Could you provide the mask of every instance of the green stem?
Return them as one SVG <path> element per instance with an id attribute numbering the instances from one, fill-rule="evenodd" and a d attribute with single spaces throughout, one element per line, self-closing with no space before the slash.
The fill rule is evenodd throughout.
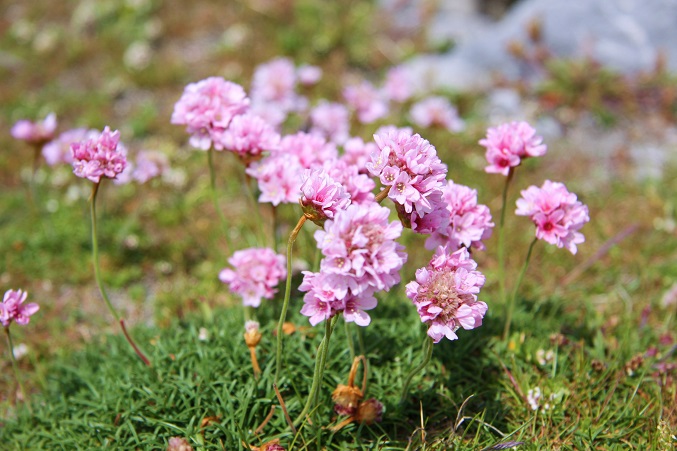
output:
<path id="1" fill-rule="evenodd" d="M 499 275 L 500 298 L 502 302 L 507 302 L 506 287 L 505 258 L 505 232 L 504 227 L 505 219 L 505 215 L 507 208 L 507 197 L 509 186 L 514 174 L 514 168 L 510 168 L 509 173 L 506 179 L 502 195 L 502 202 L 498 234 L 498 253 Z"/>
<path id="2" fill-rule="evenodd" d="M 253 210 L 255 215 L 255 219 L 258 225 L 258 244 L 262 246 L 266 244 L 266 236 L 264 228 L 264 222 L 259 207 L 259 203 L 254 190 L 251 187 L 251 183 L 252 177 L 245 173 L 243 183 L 247 192 L 247 196 L 249 200 L 250 206 L 250 210 Z"/>
<path id="3" fill-rule="evenodd" d="M 350 361 L 354 360 L 355 356 L 355 349 L 349 323 L 344 319 L 344 324 L 346 337 L 349 349 L 350 355 Z"/>
<path id="4" fill-rule="evenodd" d="M 9 350 L 12 363 L 13 370 L 20 390 L 24 401 L 30 413 L 32 414 L 32 410 L 29 402 L 28 401 L 27 395 L 21 380 L 19 369 L 14 355 L 13 344 L 9 328 L 9 326 L 5 326 L 5 331 L 8 342 Z"/>
<path id="5" fill-rule="evenodd" d="M 411 371 L 406 378 L 404 384 L 401 398 L 400 403 L 404 402 L 408 394 L 408 389 L 412 379 L 417 374 L 427 366 L 431 359 L 433 347 L 433 339 L 426 335 L 423 346 L 423 358 L 422 362 Z"/>
<path id="6" fill-rule="evenodd" d="M 214 151 L 211 147 L 208 152 L 208 163 L 210 174 L 210 179 L 211 193 L 213 204 L 220 221 L 223 231 L 225 241 L 227 246 L 226 253 L 230 253 L 232 248 L 230 240 L 229 235 L 227 224 L 225 217 L 222 211 L 219 206 L 217 190 L 216 191 L 215 171 L 213 159 L 213 155 Z"/>
<path id="7" fill-rule="evenodd" d="M 135 343 L 127 331 L 123 320 L 116 311 L 111 302 L 104 287 L 101 275 L 99 263 L 98 249 L 96 203 L 96 199 L 100 184 L 100 182 L 93 185 L 90 201 L 91 224 L 92 226 L 91 232 L 92 244 L 92 256 L 96 283 L 103 298 L 110 312 L 118 323 L 119 323 L 125 337 L 136 353 L 139 357 L 147 366 L 151 365 L 149 360 L 141 351 Z"/>
<path id="8" fill-rule="evenodd" d="M 514 288 L 513 293 L 509 301 L 506 317 L 506 321 L 503 335 L 503 339 L 507 338 L 509 334 L 516 300 L 519 288 L 526 272 L 532 253 L 533 249 L 535 245 L 539 238 L 534 238 L 531 243 L 528 250 L 526 257 L 525 262 L 521 270 Z"/>
<path id="9" fill-rule="evenodd" d="M 291 233 L 288 240 L 286 257 L 287 261 L 287 273 L 285 291 L 281 314 L 278 324 L 277 331 L 276 362 L 276 368 L 274 382 L 277 386 L 282 363 L 282 343 L 283 327 L 286 317 L 291 293 L 292 273 L 292 253 L 293 245 L 299 232 L 306 220 L 306 216 L 301 216 L 297 224 Z"/>
<path id="10" fill-rule="evenodd" d="M 317 400 L 319 394 L 328 352 L 330 337 L 338 319 L 338 315 L 334 315 L 331 319 L 325 321 L 325 334 L 318 348 L 315 362 L 315 366 L 313 378 L 307 401 L 301 413 L 294 422 L 294 425 L 299 425 L 304 419 L 307 414 L 312 411 Z"/>

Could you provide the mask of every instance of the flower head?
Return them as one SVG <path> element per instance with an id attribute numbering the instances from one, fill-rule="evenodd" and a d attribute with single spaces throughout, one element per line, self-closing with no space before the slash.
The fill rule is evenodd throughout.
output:
<path id="1" fill-rule="evenodd" d="M 388 113 L 388 106 L 386 102 L 372 84 L 363 80 L 360 84 L 349 86 L 344 89 L 343 94 L 347 104 L 356 111 L 359 122 L 367 124 L 371 123 L 387 115 Z"/>
<path id="2" fill-rule="evenodd" d="M 55 139 L 44 145 L 42 149 L 42 154 L 49 166 L 53 166 L 60 163 L 72 164 L 73 160 L 73 156 L 71 150 L 71 144 L 76 142 L 94 138 L 99 136 L 100 131 L 96 130 L 89 130 L 85 128 L 78 128 L 65 131 Z"/>
<path id="3" fill-rule="evenodd" d="M 51 113 L 41 122 L 33 122 L 25 119 L 17 121 L 11 129 L 11 135 L 16 139 L 24 141 L 32 145 L 41 145 L 53 139 L 57 124 L 56 114 Z"/>
<path id="4" fill-rule="evenodd" d="M 297 68 L 297 75 L 300 83 L 306 86 L 314 85 L 319 82 L 322 77 L 323 73 L 322 69 L 320 67 L 311 65 L 302 65 Z"/>
<path id="5" fill-rule="evenodd" d="M 282 153 L 276 153 L 251 164 L 245 171 L 249 175 L 257 180 L 259 189 L 261 193 L 259 197 L 259 202 L 269 202 L 276 206 L 282 203 L 297 203 L 300 196 L 301 180 L 304 170 L 298 157 L 294 154 Z"/>
<path id="6" fill-rule="evenodd" d="M 20 290 L 10 290 L 5 293 L 2 303 L 0 303 L 0 322 L 4 327 L 8 327 L 13 321 L 20 325 L 25 325 L 29 323 L 29 318 L 39 310 L 39 306 L 35 303 L 23 304 L 27 297 L 27 293 Z"/>
<path id="7" fill-rule="evenodd" d="M 342 104 L 324 101 L 320 101 L 318 105 L 310 111 L 310 117 L 312 125 L 310 132 L 322 135 L 334 142 L 338 144 L 343 144 L 349 137 L 350 126 L 349 117 L 349 113 L 346 107 Z"/>
<path id="8" fill-rule="evenodd" d="M 516 215 L 529 216 L 536 226 L 536 237 L 560 248 L 565 248 L 573 254 L 577 253 L 577 245 L 585 241 L 584 235 L 578 231 L 590 220 L 587 206 L 578 201 L 576 195 L 569 192 L 564 184 L 546 180 L 541 188 L 535 186 L 531 186 L 525 190 L 521 191 L 522 197 L 517 200 L 517 206 Z"/>
<path id="9" fill-rule="evenodd" d="M 143 150 L 138 153 L 136 159 L 136 164 L 132 173 L 132 178 L 142 184 L 153 178 L 160 176 L 165 173 L 170 169 L 169 161 L 166 155 L 162 152 L 150 150 Z"/>
<path id="10" fill-rule="evenodd" d="M 251 248 L 243 250 L 236 251 L 228 261 L 234 269 L 225 268 L 218 274 L 221 281 L 229 285 L 231 291 L 241 296 L 245 306 L 259 307 L 262 298 L 271 299 L 277 291 L 275 288 L 280 281 L 286 277 L 285 257 L 276 253 L 270 248 Z"/>
<path id="11" fill-rule="evenodd" d="M 324 169 L 319 168 L 317 169 L 310 169 L 305 171 L 301 188 L 302 195 L 299 201 L 306 216 L 318 225 L 322 225 L 327 218 L 332 219 L 337 211 L 344 209 L 351 203 L 350 196 L 341 184 L 334 180 Z"/>
<path id="12" fill-rule="evenodd" d="M 540 136 L 536 135 L 536 130 L 526 122 L 522 121 L 502 124 L 497 127 L 488 129 L 486 138 L 479 141 L 480 144 L 486 148 L 486 158 L 489 164 L 484 170 L 489 173 L 499 173 L 507 176 L 511 168 L 518 166 L 524 158 L 531 157 L 536 157 L 545 155 L 547 148 Z"/>
<path id="13" fill-rule="evenodd" d="M 114 179 L 125 170 L 127 165 L 126 150 L 119 143 L 119 131 L 111 132 L 107 125 L 99 136 L 84 140 L 72 143 L 71 148 L 74 172 L 76 176 L 88 179 L 95 183 L 99 183 L 102 177 Z"/>
<path id="14" fill-rule="evenodd" d="M 442 190 L 442 202 L 445 206 L 446 217 L 444 226 L 437 228 L 427 240 L 425 244 L 427 249 L 434 249 L 441 245 L 454 250 L 463 246 L 467 248 L 473 247 L 482 250 L 484 249 L 483 241 L 490 237 L 494 226 L 490 212 L 487 206 L 478 204 L 477 197 L 477 191 L 464 185 L 456 184 L 449 180 Z"/>
<path id="15" fill-rule="evenodd" d="M 280 141 L 280 136 L 270 124 L 259 116 L 247 112 L 246 114 L 235 116 L 228 127 L 220 138 L 220 142 L 223 148 L 236 153 L 246 165 L 262 157 L 263 152 L 272 152 L 278 148 Z"/>
<path id="16" fill-rule="evenodd" d="M 436 253 L 427 267 L 421 268 L 416 271 L 416 280 L 406 285 L 406 293 L 416 307 L 422 321 L 429 326 L 428 335 L 437 343 L 444 337 L 453 340 L 457 339 L 456 331 L 460 328 L 471 329 L 481 326 L 483 318 L 487 310 L 487 305 L 483 302 L 477 301 L 477 296 L 486 279 L 480 272 L 475 270 L 477 265 L 470 257 L 466 248 L 462 248 L 449 255 L 444 247 L 439 247 Z"/>
<path id="17" fill-rule="evenodd" d="M 403 66 L 397 66 L 390 69 L 387 74 L 383 88 L 383 92 L 388 99 L 395 102 L 404 102 L 410 98 L 413 92 L 411 80 Z"/>
<path id="18" fill-rule="evenodd" d="M 302 132 L 284 136 L 281 141 L 277 153 L 284 154 L 289 154 L 297 156 L 302 166 L 306 169 L 321 166 L 326 161 L 332 160 L 337 158 L 338 154 L 336 146 L 333 142 L 329 142 L 323 137 L 318 135 Z"/>
<path id="19" fill-rule="evenodd" d="M 247 111 L 250 102 L 243 88 L 239 85 L 219 77 L 210 77 L 201 81 L 187 85 L 180 99 L 175 105 L 171 120 L 171 124 L 186 125 L 186 130 L 191 136 L 189 143 L 194 147 L 203 150 L 207 150 L 213 145 L 216 150 L 223 150 L 221 136 L 229 125 L 233 117 Z"/>
<path id="20" fill-rule="evenodd" d="M 420 127 L 428 128 L 429 127 L 438 127 L 446 129 L 451 132 L 458 132 L 464 129 L 465 123 L 459 118 L 457 110 L 446 98 L 438 96 L 431 96 L 416 103 L 411 107 L 410 115 L 413 123 Z"/>

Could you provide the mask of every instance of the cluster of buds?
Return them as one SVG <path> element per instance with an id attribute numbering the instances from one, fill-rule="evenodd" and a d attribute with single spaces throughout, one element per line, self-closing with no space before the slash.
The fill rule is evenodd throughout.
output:
<path id="1" fill-rule="evenodd" d="M 335 403 L 334 409 L 337 414 L 349 416 L 331 429 L 337 431 L 354 421 L 359 423 L 363 423 L 368 425 L 382 421 L 383 404 L 374 398 L 372 398 L 362 401 L 366 387 L 367 373 L 367 364 L 364 356 L 357 356 L 354 360 L 350 371 L 347 385 L 339 384 L 332 394 L 332 398 Z M 355 386 L 354 382 L 358 367 L 360 362 L 362 362 L 363 370 L 363 379 L 361 388 Z"/>

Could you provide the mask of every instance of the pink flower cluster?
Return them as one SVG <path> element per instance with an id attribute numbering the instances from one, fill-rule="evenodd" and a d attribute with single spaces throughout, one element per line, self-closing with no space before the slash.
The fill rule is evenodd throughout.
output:
<path id="1" fill-rule="evenodd" d="M 224 148 L 237 154 L 246 165 L 262 157 L 263 152 L 272 152 L 278 148 L 280 141 L 280 136 L 274 128 L 270 124 L 260 117 L 250 113 L 234 116 L 228 127 L 223 133 L 221 137 L 221 145 Z"/>
<path id="2" fill-rule="evenodd" d="M 95 138 L 99 136 L 100 131 L 96 130 L 89 130 L 85 128 L 78 128 L 65 131 L 55 139 L 45 144 L 42 150 L 42 154 L 49 166 L 53 166 L 61 163 L 72 164 L 73 160 L 73 156 L 71 150 L 71 144 L 77 142 Z"/>
<path id="3" fill-rule="evenodd" d="M 290 112 L 306 109 L 307 100 L 296 93 L 297 71 L 292 61 L 287 58 L 275 58 L 269 62 L 259 65 L 254 72 L 251 90 L 252 110 L 274 126 L 278 126 L 282 124 Z"/>
<path id="4" fill-rule="evenodd" d="M 349 111 L 344 105 L 333 102 L 329 102 L 322 100 L 310 111 L 310 117 L 312 126 L 309 132 L 323 136 L 335 143 L 342 144 L 349 138 L 350 124 Z"/>
<path id="5" fill-rule="evenodd" d="M 412 96 L 413 92 L 412 86 L 407 71 L 401 66 L 394 66 L 387 73 L 382 90 L 385 96 L 390 100 L 394 102 L 405 102 Z"/>
<path id="6" fill-rule="evenodd" d="M 444 337 L 453 340 L 457 339 L 456 331 L 460 328 L 473 329 L 482 325 L 482 321 L 488 307 L 485 302 L 477 301 L 477 295 L 485 282 L 485 277 L 480 272 L 475 270 L 478 264 L 470 258 L 467 248 L 462 248 L 449 255 L 444 247 L 439 247 L 437 251 L 427 267 L 421 268 L 416 271 L 416 280 L 407 284 L 406 289 L 407 295 L 415 305 L 423 323 L 429 326 L 427 334 L 437 343 Z"/>
<path id="7" fill-rule="evenodd" d="M 142 150 L 137 155 L 134 169 L 132 173 L 132 179 L 142 184 L 167 172 L 170 168 L 169 161 L 166 155 L 162 152 L 151 150 Z"/>
<path id="8" fill-rule="evenodd" d="M 372 84 L 365 80 L 360 83 L 346 87 L 343 91 L 343 95 L 346 102 L 356 113 L 360 123 L 367 124 L 372 123 L 384 117 L 388 114 L 388 104 L 381 94 Z"/>
<path id="9" fill-rule="evenodd" d="M 489 209 L 486 205 L 478 204 L 477 197 L 477 191 L 466 186 L 454 183 L 450 179 L 443 189 L 442 198 L 442 204 L 446 205 L 447 216 L 444 225 L 436 229 L 427 240 L 425 244 L 427 249 L 434 249 L 439 246 L 444 246 L 453 250 L 463 247 L 469 248 L 473 247 L 482 250 L 486 249 L 482 241 L 491 236 L 494 225 Z"/>
<path id="10" fill-rule="evenodd" d="M 479 141 L 479 144 L 486 148 L 486 158 L 489 164 L 484 170 L 489 173 L 499 173 L 507 176 L 511 169 L 521 164 L 522 159 L 529 157 L 536 157 L 545 155 L 547 148 L 540 136 L 536 135 L 536 130 L 525 121 L 502 124 L 497 127 L 488 129 L 486 138 Z"/>
<path id="11" fill-rule="evenodd" d="M 327 218 L 332 219 L 339 210 L 344 210 L 351 202 L 350 196 L 341 184 L 337 182 L 322 168 L 306 170 L 303 176 L 302 184 L 300 188 L 302 195 L 299 201 L 306 216 L 318 225 L 322 225 Z"/>
<path id="12" fill-rule="evenodd" d="M 71 146 L 74 172 L 76 176 L 88 179 L 95 183 L 99 183 L 102 177 L 114 179 L 125 170 L 127 165 L 126 152 L 123 147 L 119 144 L 119 131 L 111 132 L 108 126 L 98 136 L 82 141 L 72 143 Z"/>
<path id="13" fill-rule="evenodd" d="M 465 127 L 464 121 L 459 118 L 457 110 L 446 98 L 438 96 L 432 96 L 415 103 L 410 110 L 410 116 L 413 123 L 420 127 L 428 128 L 429 127 L 438 127 L 446 129 L 451 132 L 457 132 L 462 131 Z"/>
<path id="14" fill-rule="evenodd" d="M 447 173 L 447 168 L 438 157 L 435 148 L 418 134 L 411 135 L 407 130 L 389 129 L 373 136 L 381 152 L 374 153 L 370 162 L 366 165 L 371 174 L 378 177 L 383 185 L 390 187 L 388 197 L 394 201 L 401 217 L 405 217 L 405 225 L 415 228 L 417 220 L 434 211 L 439 206 L 436 202 L 441 199 L 440 192 Z"/>
<path id="15" fill-rule="evenodd" d="M 314 325 L 343 311 L 345 320 L 363 326 L 370 324 L 370 317 L 365 311 L 375 308 L 377 302 L 373 293 L 383 290 L 387 291 L 399 281 L 399 270 L 407 259 L 402 246 L 394 241 L 401 235 L 402 227 L 399 222 L 388 222 L 389 210 L 375 203 L 361 205 L 353 204 L 346 209 L 338 211 L 333 220 L 326 220 L 323 230 L 318 230 L 314 236 L 323 254 L 319 273 L 304 272 L 304 279 L 299 289 L 305 292 L 304 303 L 301 313 L 309 317 L 310 323 Z"/>
<path id="16" fill-rule="evenodd" d="M 53 139 L 57 125 L 56 115 L 54 113 L 50 113 L 42 122 L 33 122 L 29 120 L 20 120 L 14 124 L 11 130 L 11 135 L 16 139 L 24 141 L 32 145 L 41 145 Z"/>
<path id="17" fill-rule="evenodd" d="M 541 187 L 531 186 L 521 192 L 522 197 L 517 200 L 517 206 L 516 215 L 529 216 L 536 226 L 536 237 L 560 248 L 565 248 L 573 254 L 577 253 L 577 245 L 585 241 L 584 235 L 578 231 L 590 220 L 587 206 L 578 201 L 576 195 L 569 192 L 564 184 L 547 180 Z"/>
<path id="18" fill-rule="evenodd" d="M 171 120 L 171 124 L 186 125 L 186 130 L 191 136 L 189 143 L 194 147 L 203 150 L 207 150 L 213 145 L 216 150 L 223 150 L 222 136 L 234 116 L 244 113 L 249 107 L 249 100 L 243 88 L 239 85 L 219 77 L 210 77 L 196 83 L 191 83 L 187 85 L 180 99 L 175 105 Z"/>
<path id="19" fill-rule="evenodd" d="M 20 290 L 13 290 L 9 289 L 4 295 L 3 301 L 0 304 L 0 322 L 4 327 L 8 327 L 14 321 L 20 325 L 25 325 L 29 323 L 29 318 L 39 310 L 39 306 L 35 303 L 23 304 L 27 297 L 27 293 Z"/>
<path id="20" fill-rule="evenodd" d="M 244 306 L 259 307 L 262 298 L 271 299 L 277 291 L 275 288 L 279 282 L 286 277 L 285 257 L 276 253 L 270 248 L 250 248 L 244 250 L 236 251 L 228 261 L 234 269 L 224 268 L 219 275 L 219 279 L 224 283 L 228 284 L 231 291 L 242 297 Z"/>

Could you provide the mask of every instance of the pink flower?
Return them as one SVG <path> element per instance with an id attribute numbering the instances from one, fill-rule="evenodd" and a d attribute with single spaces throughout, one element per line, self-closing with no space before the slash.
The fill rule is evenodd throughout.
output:
<path id="1" fill-rule="evenodd" d="M 525 121 L 502 124 L 495 128 L 489 128 L 487 132 L 487 137 L 479 141 L 480 145 L 486 147 L 486 158 L 489 164 L 484 170 L 489 173 L 499 173 L 507 176 L 511 168 L 518 166 L 523 158 L 532 157 L 544 156 L 547 150 L 546 145 L 542 143 L 542 137 L 536 135 L 536 130 Z"/>
<path id="2" fill-rule="evenodd" d="M 488 207 L 477 203 L 477 191 L 463 185 L 457 184 L 449 180 L 443 190 L 442 198 L 445 206 L 446 216 L 445 226 L 437 229 L 427 240 L 425 244 L 427 249 L 434 249 L 439 246 L 445 246 L 449 249 L 454 250 L 463 246 L 467 248 L 473 247 L 482 250 L 486 247 L 482 242 L 491 236 L 494 224 Z"/>
<path id="3" fill-rule="evenodd" d="M 431 127 L 440 127 L 446 129 L 451 132 L 457 132 L 461 131 L 465 128 L 465 124 L 459 117 L 456 109 L 445 97 L 433 96 L 422 100 L 414 104 L 411 109 L 410 114 L 412 122 L 418 126 L 426 128 Z"/>
<path id="4" fill-rule="evenodd" d="M 237 154 L 243 162 L 247 165 L 261 157 L 263 152 L 272 152 L 278 148 L 280 141 L 280 136 L 271 125 L 262 118 L 253 114 L 248 113 L 241 115 L 235 116 L 228 127 L 219 139 L 222 147 Z"/>
<path id="5" fill-rule="evenodd" d="M 573 254 L 577 253 L 577 245 L 586 241 L 583 235 L 578 231 L 590 220 L 587 207 L 577 200 L 577 196 L 569 192 L 564 184 L 546 180 L 541 188 L 531 186 L 525 190 L 521 191 L 522 197 L 517 200 L 517 206 L 516 215 L 529 216 L 536 226 L 536 237 L 560 248 L 565 248 Z"/>
<path id="6" fill-rule="evenodd" d="M 119 145 L 119 131 L 111 132 L 107 125 L 98 137 L 93 138 L 71 144 L 74 172 L 76 176 L 88 179 L 95 183 L 99 183 L 102 177 L 114 179 L 123 172 L 127 165 L 126 154 L 123 146 Z"/>
<path id="7" fill-rule="evenodd" d="M 429 325 L 428 334 L 437 344 L 443 337 L 453 340 L 457 339 L 456 331 L 460 328 L 473 329 L 482 325 L 482 321 L 487 309 L 486 303 L 477 301 L 477 295 L 485 282 L 485 278 L 480 272 L 475 270 L 477 265 L 470 257 L 466 248 L 462 248 L 448 255 L 445 247 L 439 247 L 436 253 L 427 267 L 421 268 L 416 271 L 416 280 L 406 285 L 406 293 L 415 305 L 423 323 Z"/>
<path id="8" fill-rule="evenodd" d="M 351 203 L 350 196 L 341 184 L 334 180 L 324 169 L 319 168 L 305 171 L 301 188 L 302 195 L 300 199 L 300 203 L 305 215 L 318 225 L 322 225 L 327 218 L 332 219 L 338 210 L 343 210 Z"/>
<path id="9" fill-rule="evenodd" d="M 298 289 L 309 292 L 304 297 L 303 315 L 311 317 L 311 323 L 315 324 L 342 311 L 346 321 L 353 321 L 360 325 L 367 325 L 370 321 L 369 315 L 364 311 L 376 307 L 376 301 L 373 295 L 375 291 L 387 291 L 399 281 L 399 271 L 406 260 L 406 256 L 401 245 L 394 241 L 401 235 L 402 227 L 400 222 L 388 222 L 389 210 L 375 203 L 361 205 L 353 204 L 344 210 L 337 211 L 333 220 L 327 220 L 324 225 L 324 230 L 318 230 L 315 234 L 315 238 L 324 256 L 320 264 L 320 273 L 304 272 L 304 281 Z"/>
<path id="10" fill-rule="evenodd" d="M 343 145 L 343 150 L 344 152 L 340 159 L 351 165 L 357 166 L 358 172 L 364 174 L 368 174 L 369 171 L 367 170 L 366 165 L 371 159 L 371 155 L 379 149 L 374 142 L 369 142 L 365 143 L 360 137 L 351 137 Z"/>
<path id="11" fill-rule="evenodd" d="M 271 299 L 277 291 L 275 288 L 279 282 L 286 277 L 285 257 L 276 253 L 270 248 L 251 248 L 243 250 L 236 251 L 228 261 L 233 266 L 234 270 L 226 268 L 220 272 L 219 279 L 224 283 L 228 284 L 231 291 L 241 296 L 245 306 L 259 307 L 262 298 Z"/>
<path id="12" fill-rule="evenodd" d="M 371 83 L 365 81 L 356 85 L 346 87 L 343 92 L 344 99 L 351 108 L 356 111 L 358 119 L 361 123 L 366 124 L 371 123 L 387 115 L 388 113 L 388 105 Z"/>
<path id="13" fill-rule="evenodd" d="M 345 188 L 350 197 L 352 203 L 369 203 L 374 201 L 374 196 L 373 191 L 376 185 L 374 181 L 367 174 L 361 173 L 358 165 L 349 164 L 346 159 L 339 159 L 325 162 L 324 169 L 329 175 L 333 179 Z"/>
<path id="14" fill-rule="evenodd" d="M 338 144 L 342 144 L 348 140 L 350 128 L 349 113 L 346 107 L 341 104 L 324 101 L 320 101 L 318 105 L 310 111 L 310 117 L 312 125 L 310 132 L 321 135 Z"/>
<path id="15" fill-rule="evenodd" d="M 34 122 L 27 120 L 20 120 L 14 124 L 11 130 L 11 135 L 16 139 L 24 141 L 32 145 L 41 145 L 53 139 L 57 124 L 56 114 L 51 113 L 41 122 Z"/>
<path id="16" fill-rule="evenodd" d="M 435 148 L 418 134 L 412 135 L 404 130 L 393 129 L 373 136 L 380 151 L 374 153 L 370 162 L 366 165 L 371 174 L 379 177 L 382 184 L 390 187 L 388 195 L 395 203 L 401 217 L 405 217 L 405 225 L 410 226 L 411 216 L 414 211 L 419 219 L 434 211 L 436 207 L 431 201 L 433 193 L 439 192 L 442 188 L 447 172 L 447 168 L 437 156 Z"/>
<path id="17" fill-rule="evenodd" d="M 162 152 L 149 150 L 144 150 L 139 152 L 136 158 L 136 166 L 133 170 L 132 175 L 133 179 L 142 184 L 153 178 L 158 177 L 170 169 L 169 161 L 166 155 Z"/>
<path id="18" fill-rule="evenodd" d="M 34 314 L 39 310 L 39 306 L 35 303 L 23 304 L 27 297 L 27 293 L 20 290 L 10 290 L 5 293 L 2 303 L 0 305 L 0 322 L 4 327 L 8 327 L 13 321 L 20 325 L 25 325 L 29 323 L 30 316 Z"/>
<path id="19" fill-rule="evenodd" d="M 322 70 L 320 67 L 309 65 L 302 65 L 298 67 L 297 72 L 298 78 L 300 83 L 307 86 L 314 85 L 318 83 L 322 77 Z"/>
<path id="20" fill-rule="evenodd" d="M 289 154 L 297 156 L 302 166 L 306 169 L 321 166 L 326 161 L 337 159 L 338 153 L 335 143 L 327 142 L 324 137 L 303 132 L 298 132 L 294 134 L 284 136 L 281 141 L 277 153 L 282 154 Z"/>
<path id="21" fill-rule="evenodd" d="M 286 118 L 288 113 L 305 109 L 307 105 L 307 100 L 296 93 L 296 69 L 292 61 L 287 58 L 276 58 L 257 67 L 254 72 L 251 91 L 252 109 L 255 113 L 261 116 L 274 126 L 280 125 Z"/>
<path id="22" fill-rule="evenodd" d="M 222 150 L 221 135 L 229 125 L 233 117 L 246 112 L 249 107 L 249 101 L 243 88 L 239 85 L 219 77 L 210 77 L 199 82 L 187 85 L 180 99 L 175 105 L 171 120 L 171 124 L 186 125 L 186 130 L 191 136 L 189 143 L 194 147 L 203 150 L 207 150 L 213 145 L 215 149 Z"/>
<path id="23" fill-rule="evenodd" d="M 73 160 L 71 149 L 71 144 L 81 141 L 98 137 L 100 133 L 98 130 L 90 130 L 83 128 L 78 128 L 66 131 L 62 133 L 55 139 L 44 145 L 42 149 L 42 154 L 49 166 L 53 166 L 60 163 L 72 164 Z"/>
<path id="24" fill-rule="evenodd" d="M 390 69 L 387 74 L 385 82 L 383 87 L 383 91 L 387 99 L 396 102 L 404 102 L 412 96 L 412 84 L 405 69 L 401 66 L 397 66 Z"/>
<path id="25" fill-rule="evenodd" d="M 302 166 L 298 156 L 293 154 L 278 152 L 252 164 L 244 171 L 257 180 L 259 189 L 261 193 L 259 197 L 259 202 L 269 202 L 276 206 L 282 203 L 297 203 L 300 196 L 301 180 L 305 168 Z"/>

